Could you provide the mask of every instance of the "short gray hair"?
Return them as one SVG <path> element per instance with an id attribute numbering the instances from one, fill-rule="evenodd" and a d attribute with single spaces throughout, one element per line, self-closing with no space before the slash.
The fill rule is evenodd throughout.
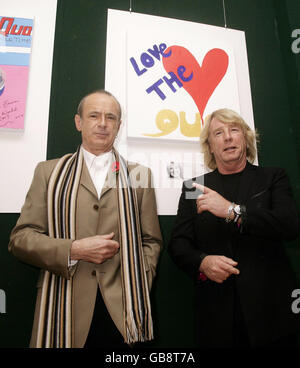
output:
<path id="1" fill-rule="evenodd" d="M 93 94 L 104 94 L 113 98 L 116 102 L 118 107 L 119 113 L 119 120 L 121 120 L 122 111 L 121 106 L 119 102 L 115 96 L 111 93 L 103 89 L 98 89 L 84 96 L 80 101 L 77 108 L 77 114 L 81 117 L 82 117 L 83 109 L 84 102 L 86 98 Z"/>

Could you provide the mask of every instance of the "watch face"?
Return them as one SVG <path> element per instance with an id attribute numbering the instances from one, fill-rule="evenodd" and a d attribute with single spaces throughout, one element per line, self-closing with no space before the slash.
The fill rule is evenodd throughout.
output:
<path id="1" fill-rule="evenodd" d="M 241 210 L 239 205 L 238 205 L 234 207 L 234 212 L 239 215 L 241 214 Z"/>

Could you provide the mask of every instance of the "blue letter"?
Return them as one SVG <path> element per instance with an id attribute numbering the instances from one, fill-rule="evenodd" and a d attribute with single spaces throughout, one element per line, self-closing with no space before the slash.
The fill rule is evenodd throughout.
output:
<path id="1" fill-rule="evenodd" d="M 180 88 L 184 85 L 181 82 L 173 72 L 171 72 L 168 74 L 172 77 L 168 79 L 167 77 L 163 77 L 163 78 L 173 92 L 176 92 L 176 90 L 173 86 L 173 84 L 175 81 Z"/>
<path id="2" fill-rule="evenodd" d="M 166 54 L 164 54 L 164 50 L 168 47 L 167 46 L 165 43 L 161 43 L 163 44 L 160 44 L 159 49 L 160 47 L 160 53 L 161 53 L 163 57 L 167 57 L 171 56 L 172 50 L 171 52 L 171 48 L 170 51 Z"/>
<path id="3" fill-rule="evenodd" d="M 134 58 L 132 57 L 131 56 L 130 60 L 137 75 L 139 76 L 146 72 L 148 70 L 144 68 L 145 69 L 140 70 Z"/>
<path id="4" fill-rule="evenodd" d="M 148 68 L 152 67 L 154 65 L 154 61 L 152 57 L 146 53 L 142 53 L 141 57 L 141 61 L 144 66 Z"/>
<path id="5" fill-rule="evenodd" d="M 163 101 L 166 97 L 163 93 L 159 88 L 158 86 L 164 82 L 162 81 L 164 80 L 160 79 L 156 82 L 145 91 L 149 94 L 154 90 L 159 96 Z"/>
<path id="6" fill-rule="evenodd" d="M 193 77 L 193 72 L 191 73 L 189 77 L 184 77 L 184 75 L 183 75 L 186 70 L 187 69 L 183 66 L 179 66 L 177 70 L 178 74 L 181 79 L 182 80 L 186 82 L 190 81 Z"/>
<path id="7" fill-rule="evenodd" d="M 158 47 L 157 45 L 153 45 L 153 49 L 150 49 L 150 47 L 147 51 L 158 60 L 160 61 L 160 50 L 159 52 Z"/>

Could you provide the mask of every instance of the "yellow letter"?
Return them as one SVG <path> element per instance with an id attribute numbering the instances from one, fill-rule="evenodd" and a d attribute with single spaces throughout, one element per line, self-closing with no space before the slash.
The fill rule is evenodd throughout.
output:
<path id="1" fill-rule="evenodd" d="M 163 110 L 159 111 L 156 117 L 156 125 L 161 132 L 152 134 L 144 134 L 142 135 L 153 137 L 158 137 L 163 136 L 169 134 L 177 128 L 179 124 L 178 117 L 176 113 L 174 111 L 165 109 L 167 110 Z"/>
<path id="2" fill-rule="evenodd" d="M 180 130 L 182 134 L 183 135 L 187 137 L 198 137 L 200 136 L 201 124 L 201 120 L 200 113 L 196 113 L 196 118 L 194 123 L 193 124 L 189 124 L 186 120 L 185 112 L 181 112 L 179 113 L 180 119 Z"/>

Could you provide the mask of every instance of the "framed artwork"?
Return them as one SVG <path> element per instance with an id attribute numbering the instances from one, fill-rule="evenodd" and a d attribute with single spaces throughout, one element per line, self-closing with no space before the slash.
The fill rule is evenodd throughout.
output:
<path id="1" fill-rule="evenodd" d="M 118 150 L 131 161 L 135 161 L 150 167 L 153 173 L 159 215 L 175 215 L 183 180 L 203 174 L 206 170 L 199 144 L 199 136 L 206 116 L 216 110 L 222 108 L 229 108 L 241 114 L 250 127 L 254 128 L 250 82 L 249 76 L 245 35 L 242 31 L 174 19 L 108 9 L 105 88 L 118 98 L 123 108 L 123 122 L 118 141 Z M 169 174 L 171 165 L 175 166 L 176 178 Z"/>
<path id="2" fill-rule="evenodd" d="M 29 70 L 34 20 L 33 18 L 22 18 L 6 16 L 0 16 L 0 129 L 16 131 L 20 131 L 24 130 L 26 103 L 28 86 Z"/>

